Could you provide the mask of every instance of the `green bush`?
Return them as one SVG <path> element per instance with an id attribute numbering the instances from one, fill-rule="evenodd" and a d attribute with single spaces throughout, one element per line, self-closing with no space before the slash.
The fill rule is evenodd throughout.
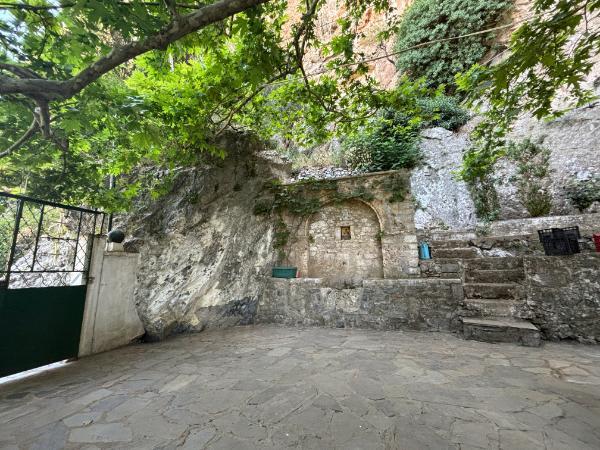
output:
<path id="1" fill-rule="evenodd" d="M 595 202 L 600 202 L 600 176 L 596 175 L 591 178 L 583 180 L 578 180 L 574 181 L 567 186 L 567 195 L 579 211 L 583 211 L 590 207 Z"/>
<path id="2" fill-rule="evenodd" d="M 477 217 L 485 223 L 489 223 L 498 219 L 500 212 L 500 204 L 498 194 L 495 185 L 495 179 L 489 176 L 485 176 L 478 179 L 472 180 L 468 183 L 469 188 L 474 204 Z"/>
<path id="3" fill-rule="evenodd" d="M 421 158 L 421 154 L 419 146 L 420 140 L 419 134 L 422 122 L 420 119 L 408 116 L 398 111 L 392 110 L 386 110 L 370 122 L 368 126 L 362 128 L 355 134 L 345 139 L 342 144 L 348 165 L 352 168 L 368 172 L 373 172 L 415 167 Z"/>
<path id="4" fill-rule="evenodd" d="M 397 35 L 396 50 L 400 51 L 425 42 L 460 36 L 492 27 L 497 24 L 501 17 L 514 3 L 509 0 L 416 0 L 404 14 Z M 445 83 L 450 93 L 454 91 L 454 75 L 468 69 L 476 63 L 480 62 L 489 49 L 494 34 L 488 33 L 429 45 L 398 54 L 397 67 L 399 71 L 405 72 L 413 78 L 425 77 L 434 87 Z"/>
<path id="5" fill-rule="evenodd" d="M 551 151 L 527 139 L 519 143 L 511 143 L 507 148 L 507 156 L 516 163 L 517 169 L 517 174 L 511 181 L 516 182 L 517 192 L 520 200 L 532 218 L 548 215 L 552 207 L 552 198 L 548 188 L 548 177 L 550 173 L 549 163 Z"/>
<path id="6" fill-rule="evenodd" d="M 424 127 L 441 127 L 451 131 L 455 131 L 467 122 L 470 118 L 470 113 L 466 109 L 462 107 L 459 101 L 454 97 L 443 95 L 433 97 L 420 99 L 416 102 L 422 110 L 424 117 L 431 117 L 424 122 Z"/>

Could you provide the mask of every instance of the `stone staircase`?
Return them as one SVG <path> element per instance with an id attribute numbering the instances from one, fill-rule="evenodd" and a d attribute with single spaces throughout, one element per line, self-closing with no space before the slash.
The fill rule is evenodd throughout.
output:
<path id="1" fill-rule="evenodd" d="M 435 241 L 431 243 L 433 260 L 443 264 L 448 264 L 452 261 L 461 263 L 462 269 L 464 300 L 461 316 L 464 338 L 490 342 L 512 342 L 527 346 L 539 346 L 541 342 L 539 329 L 528 321 L 514 317 L 519 305 L 524 299 L 523 287 L 521 283 L 525 278 L 522 257 L 484 257 L 478 248 L 469 246 L 467 241 Z"/>

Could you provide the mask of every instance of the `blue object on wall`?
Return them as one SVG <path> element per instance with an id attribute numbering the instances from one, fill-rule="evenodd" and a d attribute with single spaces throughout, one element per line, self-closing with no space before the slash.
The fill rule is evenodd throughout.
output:
<path id="1" fill-rule="evenodd" d="M 431 256 L 429 244 L 425 242 L 421 242 L 419 245 L 419 255 L 420 259 L 424 260 L 428 260 L 431 259 Z"/>

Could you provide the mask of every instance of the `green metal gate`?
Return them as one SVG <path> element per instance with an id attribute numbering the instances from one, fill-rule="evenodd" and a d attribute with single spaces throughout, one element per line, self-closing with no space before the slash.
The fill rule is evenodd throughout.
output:
<path id="1" fill-rule="evenodd" d="M 0 377 L 8 375 L 77 356 L 86 295 L 88 273 L 94 235 L 104 232 L 105 215 L 98 211 L 59 204 L 0 192 Z"/>

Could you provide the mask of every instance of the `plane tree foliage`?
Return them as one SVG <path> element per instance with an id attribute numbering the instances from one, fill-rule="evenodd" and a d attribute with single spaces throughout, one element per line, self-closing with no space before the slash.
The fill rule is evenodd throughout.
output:
<path id="1" fill-rule="evenodd" d="M 361 37 L 361 20 L 367 10 L 392 13 L 389 0 L 341 0 L 344 15 L 338 19 L 336 34 L 326 43 L 319 40 L 316 32 L 317 18 L 325 0 L 300 0 L 291 10 L 286 0 L 0 0 L 0 187 L 52 199 L 123 210 L 143 186 L 158 192 L 156 169 L 175 174 L 177 169 L 202 162 L 206 158 L 224 155 L 213 143 L 230 130 L 246 130 L 266 139 L 276 135 L 308 146 L 336 135 L 345 136 L 370 123 L 383 110 L 407 111 L 419 117 L 417 98 L 423 98 L 423 80 L 403 79 L 392 93 L 380 89 L 353 44 Z M 475 146 L 466 154 L 462 178 L 476 180 L 487 174 L 502 152 L 504 136 L 520 112 L 529 111 L 540 119 L 556 115 L 555 95 L 563 89 L 571 94 L 573 108 L 592 99 L 582 84 L 600 44 L 596 23 L 600 0 L 533 0 L 533 18 L 519 27 L 512 37 L 507 58 L 492 67 L 474 66 L 456 81 L 473 108 L 483 100 L 488 107 L 484 121 L 475 132 Z M 309 74 L 303 65 L 307 53 L 315 51 L 322 56 L 324 71 Z M 109 189 L 109 177 L 118 177 L 117 189 Z"/>
<path id="2" fill-rule="evenodd" d="M 524 114 L 529 114 L 540 120 L 552 120 L 574 109 L 588 104 L 596 98 L 592 85 L 585 84 L 600 50 L 600 0 L 534 0 L 530 19 L 518 27 L 511 37 L 509 47 L 501 61 L 489 67 L 475 65 L 469 70 L 457 76 L 458 87 L 466 94 L 468 105 L 482 113 L 483 118 L 472 134 L 473 145 L 465 155 L 460 177 L 472 184 L 486 184 L 485 179 L 493 175 L 494 162 L 505 156 L 508 143 L 506 138 L 516 120 Z"/>
<path id="3" fill-rule="evenodd" d="M 249 131 L 267 139 L 276 134 L 308 145 L 346 131 L 374 114 L 379 108 L 403 101 L 404 96 L 392 96 L 380 90 L 353 45 L 359 35 L 358 24 L 367 9 L 390 11 L 387 0 L 345 0 L 345 14 L 338 22 L 338 33 L 328 42 L 320 42 L 315 34 L 316 18 L 324 3 L 320 0 L 300 1 L 296 20 L 290 18 L 286 0 L 220 0 L 212 3 L 199 0 L 156 1 L 128 0 L 17 0 L 0 2 L 0 186 L 34 195 L 114 209 L 124 209 L 143 185 L 157 182 L 155 177 L 131 176 L 143 173 L 146 166 L 175 173 L 177 168 L 199 163 L 208 157 L 223 156 L 224 151 L 213 144 L 231 129 Z M 303 66 L 308 50 L 315 50 L 327 58 L 324 74 L 310 74 Z M 109 176 L 122 178 L 116 189 L 109 189 Z"/>

